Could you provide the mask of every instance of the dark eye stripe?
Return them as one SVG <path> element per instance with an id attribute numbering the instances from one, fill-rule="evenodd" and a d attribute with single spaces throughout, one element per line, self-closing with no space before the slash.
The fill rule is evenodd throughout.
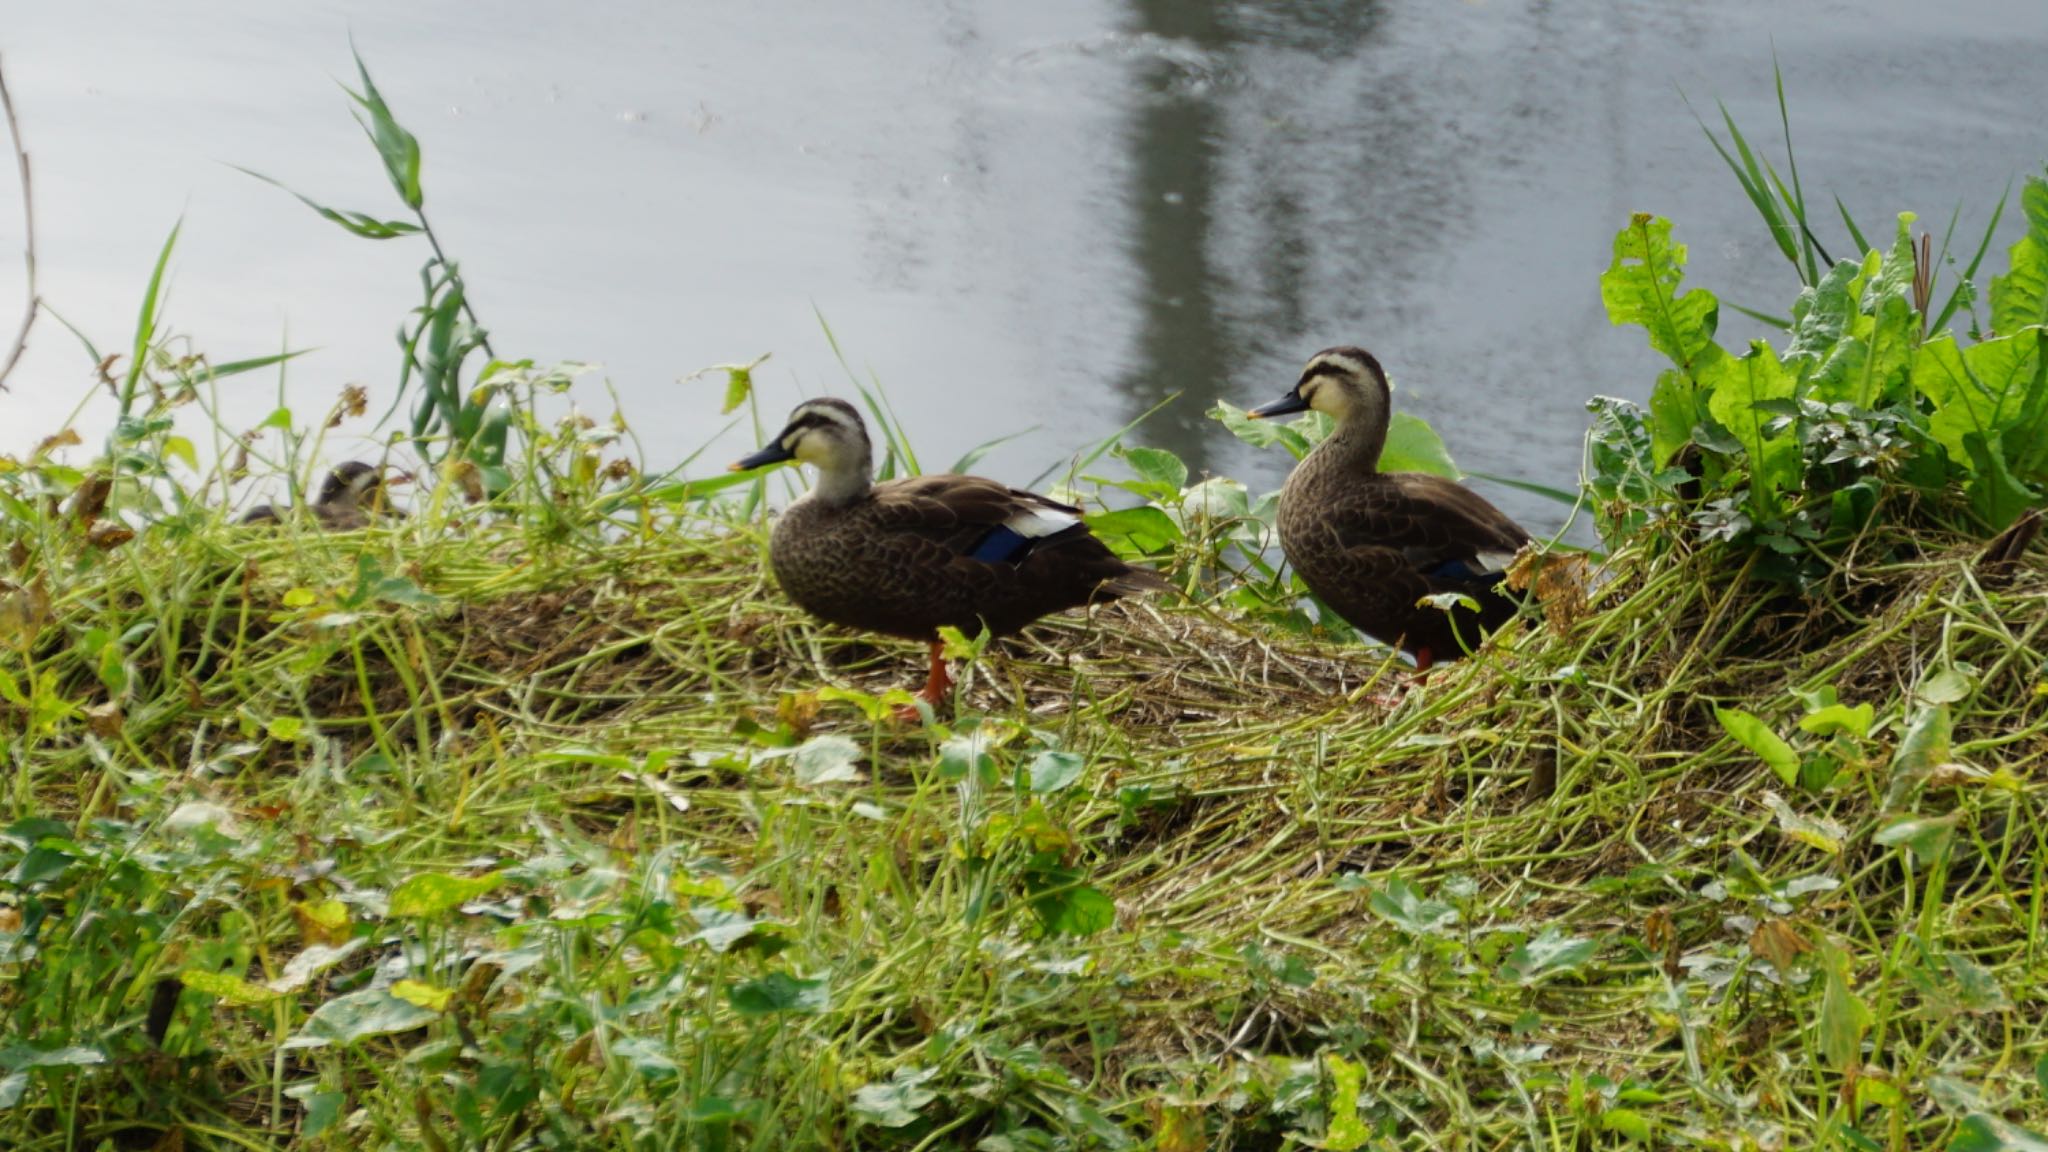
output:
<path id="1" fill-rule="evenodd" d="M 1346 377 L 1352 374 L 1345 368 L 1334 361 L 1320 361 L 1307 366 L 1297 386 L 1298 391 L 1314 379 L 1325 377 Z"/>

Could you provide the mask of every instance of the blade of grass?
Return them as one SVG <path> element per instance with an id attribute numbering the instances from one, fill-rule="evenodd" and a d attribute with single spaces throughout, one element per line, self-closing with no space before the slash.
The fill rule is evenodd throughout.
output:
<path id="1" fill-rule="evenodd" d="M 159 301 L 164 275 L 182 225 L 181 217 L 165 240 L 151 274 L 139 313 L 131 349 L 131 362 L 124 378 L 119 399 L 121 416 L 125 419 L 130 413 L 136 387 L 140 379 L 148 352 L 154 341 L 157 322 L 160 316 Z"/>
<path id="2" fill-rule="evenodd" d="M 1943 307 L 1931 324 L 1929 330 L 1937 333 L 1943 331 L 1955 312 L 1961 305 L 1992 242 L 1997 227 L 2008 201 L 2011 186 L 2009 181 L 1992 213 L 1976 251 L 1956 283 Z"/>
<path id="3" fill-rule="evenodd" d="M 1866 255 L 1872 247 L 1854 221 L 1844 202 L 1837 194 L 1834 200 L 1841 218 L 1858 250 L 1859 256 Z"/>
<path id="4" fill-rule="evenodd" d="M 1097 443 L 1094 447 L 1078 458 L 1054 463 L 1030 480 L 1024 487 L 1034 488 L 1065 467 L 1071 475 L 1087 468 L 1118 443 L 1126 435 L 1145 421 L 1181 396 L 1180 391 L 1169 395 Z"/>

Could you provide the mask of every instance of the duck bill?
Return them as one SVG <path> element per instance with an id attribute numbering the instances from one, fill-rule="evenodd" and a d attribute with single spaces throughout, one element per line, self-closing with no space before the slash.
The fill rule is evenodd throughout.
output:
<path id="1" fill-rule="evenodd" d="M 783 446 L 783 439 L 779 437 L 768 446 L 729 465 L 728 470 L 732 472 L 743 472 L 793 459 L 793 453 Z"/>
<path id="2" fill-rule="evenodd" d="M 1309 410 L 1309 404 L 1295 391 L 1290 390 L 1286 395 L 1276 400 L 1249 410 L 1245 414 L 1249 419 L 1266 419 L 1303 412 Z"/>

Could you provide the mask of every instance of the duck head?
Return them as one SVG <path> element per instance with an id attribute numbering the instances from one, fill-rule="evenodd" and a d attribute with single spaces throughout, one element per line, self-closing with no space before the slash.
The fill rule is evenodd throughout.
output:
<path id="1" fill-rule="evenodd" d="M 388 487 L 411 479 L 409 474 L 401 472 L 387 474 L 384 468 L 359 461 L 347 461 L 337 465 L 327 473 L 314 500 L 315 507 L 344 508 L 358 508 L 368 511 L 389 511 Z"/>
<path id="2" fill-rule="evenodd" d="M 793 460 L 815 466 L 820 478 L 814 493 L 825 500 L 847 500 L 867 488 L 872 470 L 872 447 L 862 419 L 851 403 L 827 397 L 805 401 L 793 410 L 784 428 L 762 449 L 731 464 L 731 471 L 744 471 Z"/>
<path id="3" fill-rule="evenodd" d="M 1310 358 L 1293 388 L 1279 399 L 1249 410 L 1246 415 L 1257 420 L 1312 410 L 1323 412 L 1342 423 L 1362 416 L 1366 425 L 1385 425 L 1391 405 L 1388 381 L 1379 362 L 1366 350 L 1353 346 L 1340 346 L 1320 351 Z"/>

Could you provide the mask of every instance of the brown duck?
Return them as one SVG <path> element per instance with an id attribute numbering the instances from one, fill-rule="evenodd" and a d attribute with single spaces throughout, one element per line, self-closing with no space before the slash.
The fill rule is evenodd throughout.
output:
<path id="1" fill-rule="evenodd" d="M 348 531 L 368 527 L 376 517 L 403 515 L 390 507 L 388 486 L 411 477 L 399 472 L 388 480 L 383 469 L 358 461 L 347 461 L 335 466 L 326 475 L 312 503 L 306 506 L 320 527 L 333 531 Z M 252 509 L 240 521 L 244 524 L 277 523 L 291 513 L 291 508 L 264 503 Z"/>
<path id="2" fill-rule="evenodd" d="M 1516 613 L 1517 605 L 1502 585 L 1504 565 L 1531 539 L 1526 531 L 1482 497 L 1452 481 L 1431 474 L 1379 471 L 1391 410 L 1389 385 L 1378 360 L 1361 348 L 1346 346 L 1315 353 L 1289 393 L 1246 414 L 1258 419 L 1315 409 L 1336 419 L 1336 429 L 1295 468 L 1280 494 L 1278 525 L 1283 551 L 1308 588 L 1345 620 L 1379 640 L 1408 652 L 1423 672 L 1434 662 L 1457 659 Z M 1459 593 L 1477 602 L 1478 611 L 1461 605 L 1447 611 L 1421 601 L 1439 593 Z"/>
<path id="3" fill-rule="evenodd" d="M 770 560 L 777 580 L 789 598 L 818 618 L 844 626 L 926 642 L 931 672 L 919 696 L 936 706 L 952 687 L 936 632 L 942 626 L 1001 635 L 1016 632 L 1040 617 L 1060 610 L 1173 586 L 1153 572 L 1128 566 L 1091 535 L 1077 508 L 979 477 L 951 474 L 929 475 L 872 483 L 872 446 L 860 414 L 845 401 L 825 397 L 800 404 L 770 445 L 732 465 L 735 472 L 792 460 L 813 465 L 819 475 L 813 488 L 781 514 L 770 536 Z"/>

